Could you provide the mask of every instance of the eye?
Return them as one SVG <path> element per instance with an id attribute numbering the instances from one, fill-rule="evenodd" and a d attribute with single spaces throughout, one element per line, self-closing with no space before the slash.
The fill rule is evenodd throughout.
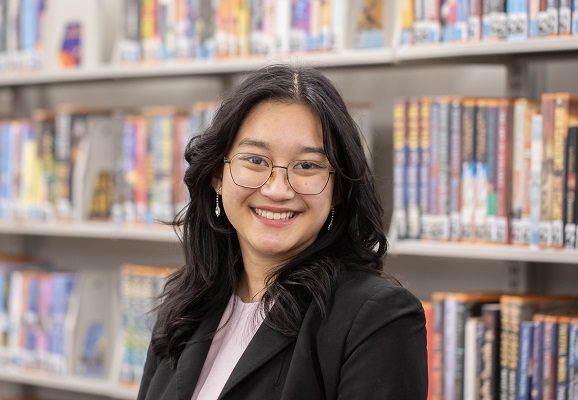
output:
<path id="1" fill-rule="evenodd" d="M 262 156 L 257 155 L 253 154 L 244 154 L 239 156 L 239 159 L 244 162 L 248 164 L 250 164 L 256 166 L 268 167 L 269 165 L 268 159 Z"/>
<path id="2" fill-rule="evenodd" d="M 293 169 L 312 170 L 322 169 L 326 167 L 325 166 L 319 163 L 312 161 L 298 161 L 293 165 Z"/>

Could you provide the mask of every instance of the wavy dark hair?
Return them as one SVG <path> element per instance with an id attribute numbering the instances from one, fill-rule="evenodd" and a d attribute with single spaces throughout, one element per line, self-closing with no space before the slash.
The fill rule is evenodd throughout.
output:
<path id="1" fill-rule="evenodd" d="M 224 214 L 215 217 L 215 191 L 211 184 L 212 180 L 223 169 L 223 160 L 230 148 L 241 125 L 248 114 L 257 104 L 270 101 L 305 104 L 319 118 L 322 126 L 324 148 L 329 161 L 335 169 L 334 199 L 335 217 L 331 231 L 323 228 L 314 243 L 295 257 L 276 267 L 274 273 L 267 278 L 266 289 L 262 299 L 267 318 L 264 322 L 274 329 L 286 335 L 297 335 L 305 309 L 312 301 L 326 315 L 335 281 L 341 271 L 356 269 L 382 274 L 383 266 L 382 260 L 388 248 L 383 229 L 383 212 L 374 188 L 373 177 L 365 156 L 359 130 L 335 86 L 321 73 L 313 68 L 272 65 L 250 74 L 222 103 L 206 131 L 189 142 L 184 156 L 189 165 L 184 178 L 191 200 L 174 221 L 182 242 L 185 256 L 185 265 L 169 277 L 157 309 L 157 320 L 152 339 L 152 348 L 155 353 L 176 363 L 189 338 L 208 314 L 225 305 L 237 287 L 243 267 L 241 254 L 236 232 Z"/>

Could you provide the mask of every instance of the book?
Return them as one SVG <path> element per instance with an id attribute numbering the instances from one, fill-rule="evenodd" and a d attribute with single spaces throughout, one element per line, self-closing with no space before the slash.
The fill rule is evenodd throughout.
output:
<path id="1" fill-rule="evenodd" d="M 462 399 L 464 391 L 464 355 L 465 325 L 468 318 L 473 317 L 481 316 L 482 306 L 488 303 L 497 303 L 501 297 L 497 294 L 491 293 L 450 293 L 445 294 L 444 303 L 443 359 L 445 365 L 443 379 L 444 384 L 443 391 L 445 399 Z"/>
<path id="2" fill-rule="evenodd" d="M 522 321 L 520 325 L 519 342 L 519 349 L 516 385 L 516 400 L 530 399 L 533 371 L 532 369 L 534 364 L 532 351 L 534 328 L 535 324 L 534 321 Z"/>
<path id="3" fill-rule="evenodd" d="M 395 100 L 393 115 L 394 121 L 394 180 L 394 214 L 392 222 L 398 239 L 406 238 L 408 234 L 407 209 L 407 150 L 407 119 L 406 114 L 407 105 L 405 99 L 399 98 Z"/>
<path id="4" fill-rule="evenodd" d="M 500 399 L 500 388 L 501 372 L 500 368 L 501 362 L 500 352 L 501 346 L 501 304 L 484 304 L 481 309 L 483 329 L 480 382 L 480 399 L 487 400 Z"/>
<path id="5" fill-rule="evenodd" d="M 565 147 L 564 164 L 563 215 L 562 217 L 564 225 L 564 246 L 567 248 L 576 248 L 576 229 L 578 222 L 576 210 L 577 210 L 577 182 L 578 160 L 577 154 L 578 148 L 578 127 L 574 127 L 569 129 L 566 139 Z"/>

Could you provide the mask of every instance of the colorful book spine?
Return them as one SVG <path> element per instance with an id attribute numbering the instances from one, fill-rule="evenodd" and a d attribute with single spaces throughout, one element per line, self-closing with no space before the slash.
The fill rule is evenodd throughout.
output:
<path id="1" fill-rule="evenodd" d="M 397 238 L 402 239 L 408 237 L 407 208 L 407 113 L 407 105 L 405 99 L 399 98 L 395 100 L 394 111 L 394 224 L 396 231 Z"/>
<path id="2" fill-rule="evenodd" d="M 453 241 L 459 241 L 461 238 L 461 224 L 462 194 L 461 186 L 462 184 L 461 174 L 462 158 L 462 145 L 463 125 L 462 121 L 463 107 L 461 98 L 454 98 L 450 103 L 450 158 L 449 201 L 450 223 L 450 239 Z"/>
<path id="3" fill-rule="evenodd" d="M 430 156 L 429 194 L 428 217 L 427 215 L 429 232 L 428 236 L 434 239 L 438 239 L 440 235 L 439 232 L 439 223 L 440 205 L 439 206 L 440 191 L 440 130 L 441 108 L 439 99 L 435 98 L 431 104 L 431 125 Z"/>
<path id="4" fill-rule="evenodd" d="M 510 187 L 512 164 L 511 156 L 512 128 L 512 103 L 508 100 L 500 100 L 498 107 L 497 141 L 496 180 L 496 242 L 504 244 L 510 243 L 511 239 L 511 228 L 510 224 L 511 208 L 511 185 Z"/>
<path id="5" fill-rule="evenodd" d="M 516 400 L 525 400 L 530 399 L 532 375 L 532 367 L 533 363 L 532 358 L 532 347 L 533 343 L 534 321 L 522 321 L 520 327 L 519 351 L 517 371 L 517 381 Z"/>
<path id="6" fill-rule="evenodd" d="M 501 339 L 501 314 L 502 306 L 499 304 L 484 304 L 482 307 L 483 339 L 481 360 L 482 364 L 480 376 L 480 399 L 485 400 L 492 400 L 500 398 L 500 387 L 501 373 L 500 367 L 501 363 L 500 359 Z"/>
<path id="7" fill-rule="evenodd" d="M 525 0 L 521 1 L 519 0 L 507 0 L 507 16 L 508 22 L 507 26 L 508 34 L 508 40 L 512 41 L 525 40 L 528 38 L 528 2 Z"/>
<path id="8" fill-rule="evenodd" d="M 533 321 L 535 322 L 534 329 L 533 358 L 534 359 L 531 399 L 534 400 L 543 400 L 543 369 L 544 329 L 544 315 L 538 314 L 533 316 Z"/>
<path id="9" fill-rule="evenodd" d="M 497 186 L 498 164 L 498 138 L 499 122 L 498 118 L 499 110 L 499 100 L 493 99 L 488 101 L 488 106 L 486 115 L 487 125 L 487 182 L 488 186 L 487 191 L 487 217 L 488 241 L 494 243 L 498 241 L 497 208 L 497 201 L 498 195 Z"/>
<path id="10" fill-rule="evenodd" d="M 474 218 L 476 195 L 476 161 L 475 157 L 476 151 L 476 99 L 464 99 L 463 104 L 463 126 L 462 145 L 461 180 L 462 188 L 461 195 L 462 199 L 461 210 L 461 224 L 462 228 L 461 235 L 463 241 L 473 241 L 475 238 L 475 223 Z"/>
<path id="11" fill-rule="evenodd" d="M 560 316 L 558 319 L 558 341 L 557 346 L 558 350 L 557 369 L 556 400 L 568 400 L 568 362 L 569 330 L 571 319 L 569 316 Z"/>
<path id="12" fill-rule="evenodd" d="M 407 155 L 408 159 L 407 164 L 407 211 L 408 237 L 414 239 L 419 238 L 421 229 L 420 222 L 420 210 L 419 206 L 420 202 L 419 196 L 420 194 L 419 167 L 419 155 L 420 147 L 419 143 L 420 125 L 420 103 L 418 98 L 409 98 L 407 105 Z"/>
<path id="13" fill-rule="evenodd" d="M 578 247 L 576 243 L 576 229 L 578 222 L 576 211 L 578 206 L 577 195 L 578 186 L 577 183 L 578 159 L 577 155 L 578 149 L 578 127 L 574 127 L 569 129 L 566 141 L 564 163 L 564 196 L 563 211 L 564 233 L 564 243 L 565 247 L 570 249 Z"/>
<path id="14" fill-rule="evenodd" d="M 559 0 L 559 8 L 558 13 L 559 21 L 559 30 L 558 35 L 568 35 L 572 33 L 572 0 Z"/>
<path id="15" fill-rule="evenodd" d="M 544 400 L 556 400 L 557 365 L 558 357 L 558 325 L 556 316 L 546 315 L 544 318 L 544 336 L 543 359 L 543 390 L 542 394 Z"/>
<path id="16" fill-rule="evenodd" d="M 450 139 L 450 106 L 452 99 L 451 97 L 439 97 L 440 112 L 438 144 L 439 176 L 438 201 L 439 211 L 437 215 L 437 239 L 446 240 L 450 239 Z"/>
<path id="17" fill-rule="evenodd" d="M 444 314 L 444 304 L 446 293 L 440 292 L 436 292 L 432 294 L 433 320 L 432 372 L 430 382 L 431 400 L 440 400 L 444 399 L 444 373 L 445 369 L 444 356 L 444 323 L 445 319 Z"/>
<path id="18" fill-rule="evenodd" d="M 421 231 L 420 236 L 427 239 L 431 239 L 429 216 L 429 206 L 430 196 L 429 185 L 431 165 L 430 166 L 431 156 L 431 97 L 422 97 L 420 107 L 420 135 L 419 139 L 420 147 L 420 156 L 419 167 L 420 165 L 419 179 L 420 191 L 419 196 L 420 200 L 421 222 L 420 221 Z"/>
<path id="19" fill-rule="evenodd" d="M 578 398 L 578 317 L 574 317 L 570 319 L 569 328 L 569 336 L 568 359 L 568 400 L 574 400 Z"/>
<path id="20" fill-rule="evenodd" d="M 482 0 L 469 0 L 469 4 L 468 29 L 468 40 L 480 40 L 482 37 Z"/>
<path id="21" fill-rule="evenodd" d="M 476 241 L 486 241 L 488 238 L 488 227 L 487 223 L 488 209 L 488 176 L 489 172 L 488 155 L 488 126 L 486 116 L 488 112 L 488 100 L 479 99 L 477 103 L 476 126 L 476 144 L 475 151 L 476 173 L 476 189 L 475 212 L 474 218 L 475 220 L 475 237 Z"/>
<path id="22" fill-rule="evenodd" d="M 530 246 L 536 248 L 540 246 L 541 240 L 541 225 L 540 220 L 541 216 L 542 192 L 542 166 L 543 144 L 543 118 L 541 114 L 537 114 L 532 117 L 531 169 L 531 174 L 530 178 L 531 182 L 530 194 L 531 202 L 530 229 L 530 233 L 529 240 Z"/>

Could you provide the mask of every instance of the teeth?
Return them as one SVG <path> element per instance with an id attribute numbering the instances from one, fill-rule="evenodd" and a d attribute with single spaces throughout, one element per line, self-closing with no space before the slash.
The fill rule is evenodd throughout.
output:
<path id="1" fill-rule="evenodd" d="M 254 210 L 256 214 L 262 217 L 273 220 L 287 220 L 293 217 L 295 213 L 291 211 L 287 212 L 280 213 L 276 213 L 255 208 Z"/>

